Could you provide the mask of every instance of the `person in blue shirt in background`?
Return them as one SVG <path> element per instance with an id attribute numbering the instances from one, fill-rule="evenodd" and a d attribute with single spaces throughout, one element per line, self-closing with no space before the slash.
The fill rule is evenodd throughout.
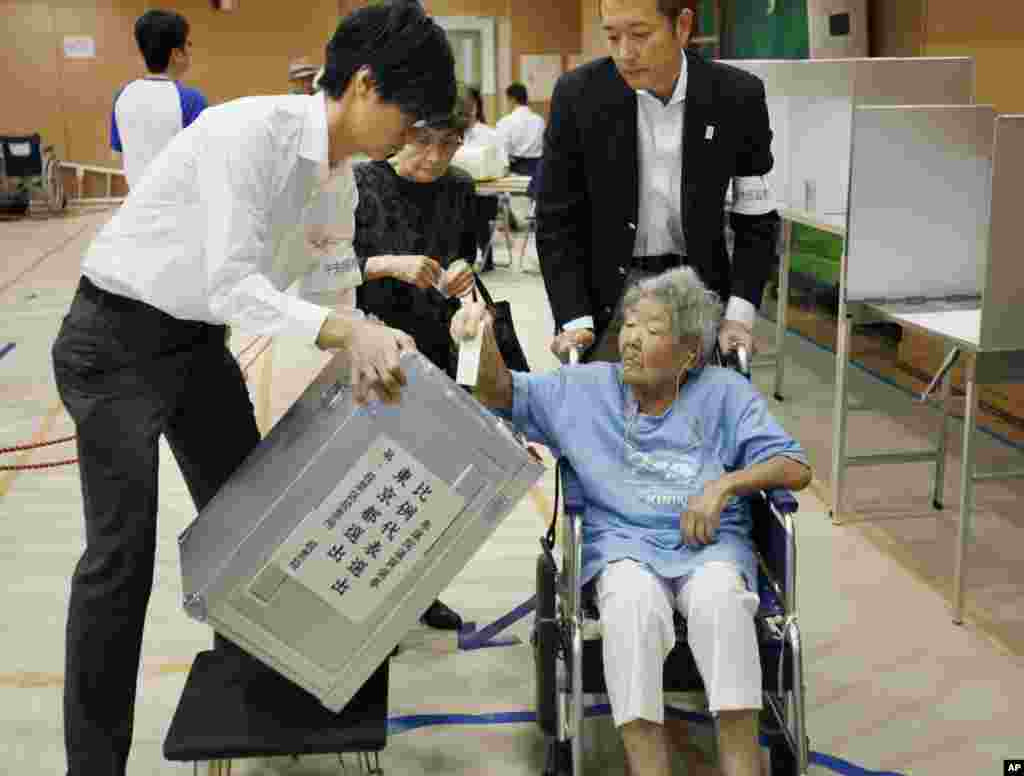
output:
<path id="1" fill-rule="evenodd" d="M 135 38 L 149 74 L 124 85 L 115 98 L 111 121 L 111 149 L 122 157 L 126 177 L 130 188 L 134 188 L 148 166 L 175 134 L 191 124 L 209 104 L 200 91 L 179 83 L 191 65 L 191 43 L 187 19 L 174 11 L 149 10 L 137 19 L 135 26 Z"/>
<path id="2" fill-rule="evenodd" d="M 722 305 L 691 268 L 681 266 L 637 283 L 623 297 L 624 322 L 619 338 L 622 363 L 597 362 L 564 367 L 544 375 L 508 371 L 495 344 L 489 313 L 481 303 L 465 303 L 453 320 L 450 333 L 457 343 L 484 331 L 476 397 L 536 441 L 560 452 L 577 472 L 587 502 L 583 526 L 583 583 L 594 579 L 602 624 L 605 673 L 614 722 L 621 731 L 631 774 L 670 776 L 669 747 L 664 731 L 663 662 L 675 643 L 673 609 L 688 621 L 688 640 L 707 691 L 710 710 L 717 717 L 721 771 L 727 776 L 759 776 L 758 715 L 762 705 L 762 679 L 754 617 L 759 604 L 750 503 L 742 497 L 773 488 L 804 489 L 812 477 L 805 452 L 768 413 L 765 401 L 748 381 L 730 370 L 706 365 L 722 315 Z"/>

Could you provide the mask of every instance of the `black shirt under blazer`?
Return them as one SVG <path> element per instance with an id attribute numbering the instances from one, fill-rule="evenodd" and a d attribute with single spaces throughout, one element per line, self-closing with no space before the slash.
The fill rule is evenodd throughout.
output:
<path id="1" fill-rule="evenodd" d="M 624 290 L 638 224 L 638 96 L 619 74 L 611 58 L 602 58 L 562 75 L 555 86 L 546 133 L 537 207 L 537 243 L 542 272 L 557 326 L 588 314 L 594 316 L 598 337 L 607 325 Z M 757 216 L 730 214 L 735 237 L 732 268 L 725 245 L 724 197 L 733 176 L 763 176 L 772 169 L 771 132 L 763 82 L 751 73 L 687 52 L 687 86 L 685 98 L 681 204 L 688 264 L 696 269 L 704 282 L 726 302 L 731 294 L 742 297 L 757 307 L 774 260 L 778 220 L 777 212 Z M 714 127 L 712 139 L 705 138 L 709 125 Z"/>

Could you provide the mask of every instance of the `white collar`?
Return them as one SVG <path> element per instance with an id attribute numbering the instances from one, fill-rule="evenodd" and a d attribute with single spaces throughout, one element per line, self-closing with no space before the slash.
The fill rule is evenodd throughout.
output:
<path id="1" fill-rule="evenodd" d="M 346 166 L 347 159 L 331 167 L 329 163 L 329 139 L 327 121 L 326 95 L 322 91 L 312 95 L 298 97 L 308 101 L 298 155 L 317 164 L 319 181 L 322 185 L 339 174 Z"/>
<path id="2" fill-rule="evenodd" d="M 320 165 L 326 166 L 328 162 L 328 138 L 326 100 L 325 94 L 321 92 L 316 94 L 299 98 L 307 101 L 306 113 L 298 155 Z"/>
<path id="3" fill-rule="evenodd" d="M 681 103 L 685 100 L 687 86 L 688 68 L 685 50 L 682 54 L 682 59 L 679 76 L 676 82 L 675 88 L 669 101 L 665 106 Z M 637 90 L 637 94 L 646 96 L 656 100 L 660 103 L 661 99 L 648 90 Z"/>

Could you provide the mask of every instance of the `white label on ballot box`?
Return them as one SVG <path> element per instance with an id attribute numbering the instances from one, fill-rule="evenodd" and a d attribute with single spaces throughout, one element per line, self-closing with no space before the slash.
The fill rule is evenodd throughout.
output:
<path id="1" fill-rule="evenodd" d="M 465 500 L 391 439 L 381 435 L 331 493 L 296 528 L 275 553 L 272 561 L 299 583 L 313 591 L 346 618 L 357 621 L 366 620 L 464 508 Z"/>

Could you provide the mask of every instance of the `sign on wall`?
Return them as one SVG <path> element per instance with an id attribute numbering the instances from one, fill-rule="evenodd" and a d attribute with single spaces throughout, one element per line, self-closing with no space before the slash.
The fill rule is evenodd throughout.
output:
<path id="1" fill-rule="evenodd" d="M 88 36 L 64 36 L 63 41 L 63 48 L 65 57 L 69 59 L 92 59 L 96 57 L 96 50 L 94 37 Z"/>

